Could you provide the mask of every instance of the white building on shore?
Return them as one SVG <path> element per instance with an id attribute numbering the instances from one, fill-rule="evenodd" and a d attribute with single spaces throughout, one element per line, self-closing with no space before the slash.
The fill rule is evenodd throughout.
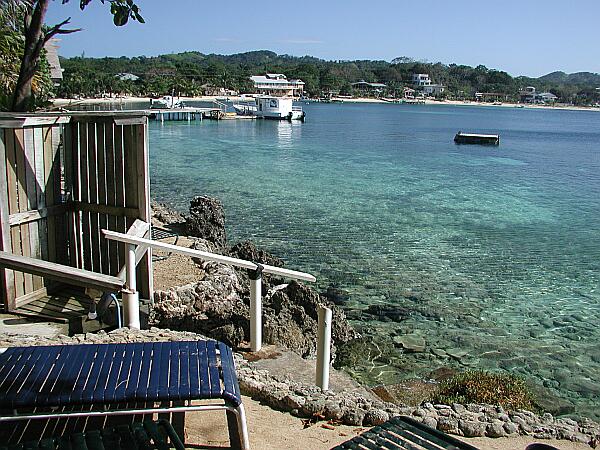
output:
<path id="1" fill-rule="evenodd" d="M 301 80 L 288 80 L 284 74 L 276 74 L 268 73 L 265 75 L 250 76 L 250 78 L 254 85 L 256 93 L 275 96 L 286 97 L 299 97 L 303 95 L 305 83 Z"/>
<path id="2" fill-rule="evenodd" d="M 423 92 L 425 95 L 432 96 L 436 96 L 440 95 L 445 91 L 445 87 L 441 84 L 430 84 L 428 85 L 424 85 L 423 88 Z"/>
<path id="3" fill-rule="evenodd" d="M 413 74 L 412 77 L 412 82 L 414 86 L 422 87 L 423 86 L 428 86 L 432 84 L 429 74 Z"/>
<path id="4" fill-rule="evenodd" d="M 363 80 L 357 81 L 359 82 L 352 83 L 352 87 L 356 90 L 362 94 L 367 95 L 372 95 L 379 96 L 387 89 L 387 85 L 382 83 L 375 83 L 367 82 Z"/>

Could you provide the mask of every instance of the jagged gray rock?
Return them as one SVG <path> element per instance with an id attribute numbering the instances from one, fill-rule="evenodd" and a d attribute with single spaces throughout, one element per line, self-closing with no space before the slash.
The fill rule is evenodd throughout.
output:
<path id="1" fill-rule="evenodd" d="M 185 216 L 186 220 L 186 232 L 189 236 L 200 237 L 214 244 L 218 249 L 224 249 L 226 245 L 225 223 L 223 206 L 221 202 L 214 198 L 206 196 L 195 196 L 190 203 L 189 214 Z"/>
<path id="2" fill-rule="evenodd" d="M 185 219 L 183 215 L 166 204 L 151 200 L 151 208 L 153 217 L 164 225 L 170 225 L 183 224 L 185 223 Z"/>
<path id="3" fill-rule="evenodd" d="M 196 283 L 164 291 L 156 291 L 154 298 L 155 302 L 150 314 L 150 324 L 159 327 L 198 332 L 214 336 L 232 346 L 237 347 L 244 341 L 249 341 L 249 298 L 239 279 L 238 274 L 232 267 L 221 264 L 198 261 L 205 273 L 204 279 Z M 316 355 L 317 318 L 318 308 L 323 302 L 318 293 L 307 286 L 292 281 L 286 287 L 274 291 L 263 299 L 263 339 L 265 343 L 277 343 L 306 357 Z M 335 355 L 335 344 L 344 343 L 358 336 L 348 323 L 342 310 L 334 305 L 329 304 L 333 311 L 332 339 L 334 344 L 332 354 Z M 212 244 L 200 239 L 194 244 L 195 248 L 210 250 Z"/>

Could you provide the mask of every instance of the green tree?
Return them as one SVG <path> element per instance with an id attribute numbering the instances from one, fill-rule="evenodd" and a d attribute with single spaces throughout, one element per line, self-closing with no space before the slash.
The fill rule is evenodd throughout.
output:
<path id="1" fill-rule="evenodd" d="M 70 22 L 69 18 L 49 28 L 44 28 L 44 21 L 50 0 L 2 0 L 1 6 L 4 12 L 8 13 L 16 7 L 23 13 L 22 33 L 24 37 L 24 45 L 20 63 L 20 68 L 14 91 L 11 107 L 12 111 L 26 111 L 34 106 L 32 102 L 32 85 L 34 78 L 40 67 L 40 61 L 44 45 L 56 35 L 67 34 L 79 31 L 81 29 L 64 29 L 63 27 Z M 124 26 L 130 18 L 143 23 L 143 19 L 139 12 L 138 6 L 131 0 L 101 0 L 101 3 L 110 3 L 110 11 L 113 16 L 113 21 L 116 26 Z M 80 0 L 80 8 L 84 9 L 93 0 Z M 64 4 L 70 0 L 63 0 Z"/>

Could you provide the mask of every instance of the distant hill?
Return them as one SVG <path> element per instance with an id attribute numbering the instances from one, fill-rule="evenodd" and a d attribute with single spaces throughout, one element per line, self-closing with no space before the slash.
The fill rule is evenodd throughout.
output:
<path id="1" fill-rule="evenodd" d="M 589 72 L 580 72 L 568 74 L 561 71 L 556 71 L 540 77 L 539 76 L 538 80 L 545 83 L 550 83 L 568 85 L 595 85 L 600 86 L 600 74 Z"/>

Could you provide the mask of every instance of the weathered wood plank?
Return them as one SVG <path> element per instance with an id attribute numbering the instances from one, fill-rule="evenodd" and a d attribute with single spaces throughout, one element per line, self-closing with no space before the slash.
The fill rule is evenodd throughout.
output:
<path id="1" fill-rule="evenodd" d="M 124 142 L 124 126 L 118 126 L 114 125 L 115 166 L 115 205 L 118 206 L 125 207 L 125 181 L 124 158 L 124 152 L 123 148 Z M 119 268 L 125 264 L 125 250 L 124 246 L 120 245 L 117 247 L 118 251 L 118 266 Z M 126 229 L 125 217 L 117 216 L 116 221 L 116 229 L 121 231 L 119 232 L 126 232 L 127 228 Z"/>
<path id="2" fill-rule="evenodd" d="M 139 212 L 139 218 L 150 225 L 151 222 L 150 198 L 149 161 L 148 132 L 147 123 L 136 127 L 137 186 L 137 201 Z M 139 290 L 143 298 L 153 299 L 153 281 L 152 258 L 152 249 L 148 247 L 148 250 L 138 266 L 140 278 L 139 279 Z"/>
<path id="3" fill-rule="evenodd" d="M 135 126 L 124 126 L 124 167 L 125 177 L 124 181 L 125 193 L 125 206 L 133 208 L 138 208 L 138 191 L 137 156 L 137 135 Z"/>
<path id="4" fill-rule="evenodd" d="M 56 317 L 50 316 L 44 313 L 30 311 L 27 309 L 27 305 L 26 305 L 14 312 L 18 314 L 18 315 L 26 317 L 30 317 L 36 319 L 42 319 L 50 322 L 63 323 L 69 323 L 73 318 L 61 317 Z"/>
<path id="5" fill-rule="evenodd" d="M 73 204 L 60 204 L 49 206 L 46 208 L 15 213 L 9 215 L 9 226 L 15 226 L 43 219 L 48 217 L 52 217 L 57 215 L 64 214 L 68 209 L 73 207 Z"/>
<path id="6" fill-rule="evenodd" d="M 145 222 L 137 218 L 127 230 L 127 235 L 144 238 L 150 239 L 150 223 Z M 140 263 L 147 253 L 148 247 L 143 245 L 136 246 L 135 257 L 136 266 Z M 120 278 L 125 279 L 126 272 L 126 268 L 124 265 L 116 276 Z"/>
<path id="7" fill-rule="evenodd" d="M 16 300 L 16 307 L 17 309 L 21 307 L 46 295 L 47 291 L 43 285 L 42 287 L 29 293 L 25 294 L 17 299 Z"/>
<path id="8" fill-rule="evenodd" d="M 66 309 L 62 310 L 54 305 L 48 304 L 42 305 L 30 303 L 19 308 L 17 312 L 20 314 L 23 313 L 27 313 L 33 315 L 37 315 L 55 320 L 62 318 L 67 319 L 67 321 L 83 316 L 88 312 L 84 309 L 76 310 Z"/>
<path id="9" fill-rule="evenodd" d="M 8 197 L 9 214 L 18 212 L 18 179 L 16 157 L 14 131 L 8 128 L 5 132 L 5 144 L 7 167 Z M 15 298 L 24 295 L 24 274 L 20 272 L 13 272 L 14 286 L 15 299 L 9 299 L 8 309 L 13 309 L 16 307 Z M 11 240 L 11 248 L 13 253 L 18 254 L 22 254 L 21 245 L 20 226 L 10 228 Z"/>
<path id="10" fill-rule="evenodd" d="M 89 204 L 99 204 L 98 191 L 98 177 L 97 128 L 101 125 L 95 122 L 88 122 L 88 160 L 89 172 L 88 176 L 89 200 Z M 91 261 L 91 270 L 98 272 L 102 272 L 101 267 L 101 255 L 99 229 L 99 213 L 90 213 L 90 219 Z"/>
<path id="11" fill-rule="evenodd" d="M 124 168 L 125 176 L 124 180 L 125 196 L 125 204 L 129 207 L 138 209 L 138 168 L 137 141 L 138 137 L 137 130 L 137 126 L 133 125 L 127 125 L 123 127 L 124 131 Z M 136 269 L 136 276 L 138 280 L 138 291 L 142 287 L 143 283 L 141 279 L 141 272 L 138 266 Z M 129 218 L 125 223 L 128 229 L 135 221 Z M 126 246 L 120 245 L 125 250 Z"/>
<path id="12" fill-rule="evenodd" d="M 79 160 L 77 124 L 67 124 L 63 126 L 63 143 L 62 147 L 64 163 L 64 189 L 68 200 L 71 201 L 78 199 L 78 186 L 75 181 L 79 176 L 80 165 Z M 73 211 L 67 214 L 65 223 L 68 235 L 67 237 L 69 243 L 68 254 L 62 254 L 59 251 L 57 255 L 58 262 L 82 268 L 79 243 L 79 231 L 77 227 L 79 212 Z"/>
<path id="13" fill-rule="evenodd" d="M 27 169 L 25 141 L 25 134 L 23 129 L 15 129 L 15 151 L 17 163 L 18 191 L 18 197 L 19 211 L 22 212 L 33 209 L 31 206 L 31 199 L 28 195 L 27 173 Z M 29 227 L 27 223 L 26 225 L 20 225 L 21 247 L 21 254 L 25 256 L 31 256 L 31 252 L 29 232 Z M 30 293 L 33 289 L 33 275 L 24 272 L 24 293 Z"/>
<path id="14" fill-rule="evenodd" d="M 115 149 L 114 136 L 115 128 L 113 124 L 105 124 L 105 142 L 106 164 L 106 202 L 107 206 L 116 206 L 115 159 Z M 108 241 L 108 247 L 110 270 L 109 274 L 115 275 L 120 268 L 118 261 L 118 246 L 116 242 L 112 241 Z M 108 220 L 107 223 L 107 228 L 113 230 L 117 229 L 117 212 L 113 213 L 107 213 Z"/>
<path id="15" fill-rule="evenodd" d="M 129 217 L 133 219 L 137 218 L 138 214 L 138 210 L 134 208 L 129 208 L 106 205 L 102 205 L 79 202 L 73 202 L 70 206 L 77 210 L 89 212 L 91 213 L 108 214 L 119 216 Z"/>
<path id="16" fill-rule="evenodd" d="M 54 295 L 48 297 L 48 302 L 55 305 L 67 307 L 74 310 L 81 309 L 88 309 L 92 302 L 91 298 L 83 291 L 79 291 L 78 295 L 72 295 L 66 291 L 62 291 L 65 292 L 60 294 Z"/>
<path id="17" fill-rule="evenodd" d="M 114 119 L 114 123 L 117 125 L 138 125 L 142 124 L 147 123 L 147 117 L 143 116 L 138 117 L 118 118 L 116 116 Z"/>
<path id="18" fill-rule="evenodd" d="M 54 192 L 53 195 L 53 205 L 61 205 L 63 202 L 63 183 L 66 189 L 68 178 L 66 160 L 64 157 L 64 145 L 61 147 L 61 134 L 64 142 L 64 131 L 70 127 L 62 124 L 52 127 L 51 139 L 52 153 L 52 184 Z M 64 213 L 50 219 L 54 222 L 54 232 L 52 235 L 56 249 L 56 256 L 54 261 L 69 265 L 69 250 L 68 246 L 69 238 L 67 222 L 68 213 Z"/>
<path id="19" fill-rule="evenodd" d="M 98 170 L 97 175 L 98 197 L 98 204 L 103 206 L 107 205 L 107 178 L 106 157 L 105 128 L 113 125 L 109 123 L 99 123 L 96 128 L 97 130 L 97 164 Z M 100 229 L 104 229 L 108 227 L 108 219 L 105 213 L 98 214 L 98 232 L 99 246 L 100 272 L 107 274 L 111 274 L 108 250 L 108 242 L 100 235 Z"/>
<path id="20" fill-rule="evenodd" d="M 12 251 L 11 244 L 11 231 L 9 223 L 9 187 L 8 182 L 9 178 L 7 170 L 8 168 L 8 157 L 5 142 L 5 131 L 0 129 L 0 251 Z M 0 269 L 0 284 L 2 304 L 1 306 L 6 312 L 15 308 L 15 297 L 14 274 L 12 270 L 8 269 Z"/>
<path id="21" fill-rule="evenodd" d="M 39 115 L 33 116 L 25 116 L 21 115 L 21 117 L 16 116 L 12 118 L 8 118 L 4 117 L 0 119 L 0 128 L 18 128 L 38 126 L 50 126 L 56 124 L 65 123 L 71 120 L 69 115 L 41 117 Z M 2 113 L 5 115 L 8 113 Z"/>
<path id="22" fill-rule="evenodd" d="M 113 292 L 118 292 L 123 288 L 124 282 L 118 278 L 107 275 L 50 262 L 0 251 L 0 266 L 22 271 L 45 277 L 68 284 L 86 287 L 92 287 Z"/>
<path id="23" fill-rule="evenodd" d="M 88 136 L 89 132 L 87 123 L 82 123 L 77 125 L 79 126 L 79 133 L 80 167 L 81 169 L 78 181 L 79 189 L 79 198 L 77 200 L 83 203 L 89 203 L 90 198 L 89 193 L 89 152 L 88 150 L 89 140 Z M 81 221 L 81 248 L 83 259 L 83 268 L 87 270 L 92 270 L 90 227 L 90 213 L 84 211 L 80 213 Z"/>
<path id="24" fill-rule="evenodd" d="M 89 309 L 89 303 L 87 306 L 79 302 L 60 296 L 50 296 L 47 295 L 40 297 L 24 306 L 23 308 L 33 310 L 33 308 L 46 309 L 50 312 L 59 313 L 72 313 L 81 314 L 86 313 Z"/>
<path id="25" fill-rule="evenodd" d="M 53 144 L 53 131 L 55 127 L 49 127 L 44 130 L 44 156 L 43 160 L 44 166 L 44 200 L 46 207 L 54 207 L 55 191 L 55 179 L 53 166 L 55 151 Z M 42 259 L 56 262 L 56 230 L 54 217 L 47 215 L 46 223 L 47 231 L 46 254 Z"/>
<path id="26" fill-rule="evenodd" d="M 99 111 L 91 111 L 84 114 L 72 114 L 72 120 L 79 122 L 103 122 L 116 123 L 120 125 L 133 123 L 134 124 L 142 123 L 146 118 L 147 114 L 141 114 L 138 112 L 134 114 L 125 111 L 121 112 L 109 111 L 105 112 Z"/>
<path id="27" fill-rule="evenodd" d="M 46 187 L 44 169 L 44 158 L 45 146 L 44 131 L 41 126 L 33 128 L 34 159 L 31 164 L 34 171 L 34 177 L 36 196 L 36 205 L 35 209 L 45 208 L 46 204 L 45 199 L 45 191 Z M 48 259 L 47 250 L 47 222 L 45 218 L 30 224 L 30 229 L 34 230 L 30 235 L 32 242 L 32 256 L 46 260 Z M 34 276 L 34 290 L 39 290 L 44 286 L 44 282 L 43 278 Z"/>

